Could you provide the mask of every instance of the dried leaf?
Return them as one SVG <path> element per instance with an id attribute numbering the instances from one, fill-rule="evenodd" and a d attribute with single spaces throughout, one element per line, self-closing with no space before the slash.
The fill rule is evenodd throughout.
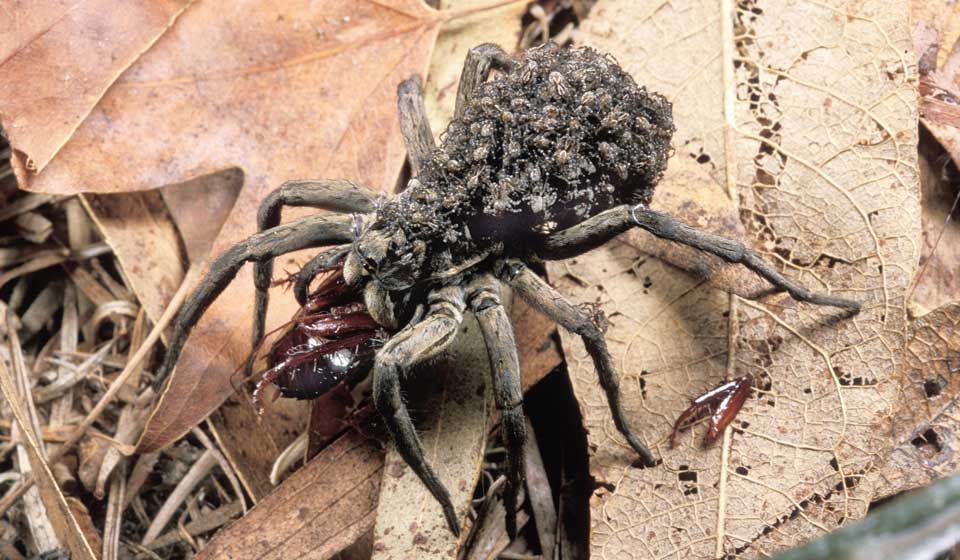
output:
<path id="1" fill-rule="evenodd" d="M 176 224 L 186 247 L 187 255 L 191 262 L 201 262 L 207 259 L 211 248 L 234 206 L 243 186 L 243 173 L 238 169 L 228 169 L 223 171 L 166 187 L 161 190 L 161 194 L 173 220 Z"/>
<path id="2" fill-rule="evenodd" d="M 901 492 L 928 485 L 937 479 L 960 472 L 960 454 L 956 448 L 957 442 L 956 434 L 960 432 L 960 335 L 960 302 L 954 302 L 938 309 L 913 322 L 904 365 L 903 393 L 893 419 L 895 448 L 881 469 L 870 475 L 876 499 L 884 498 Z"/>
<path id="3" fill-rule="evenodd" d="M 960 223 L 957 219 L 960 206 L 958 189 L 943 149 L 932 136 L 921 128 L 918 165 L 922 190 L 922 220 L 923 230 L 921 250 L 920 271 L 915 279 L 910 298 L 912 316 L 921 316 L 929 310 L 938 308 L 956 299 L 960 293 Z"/>
<path id="4" fill-rule="evenodd" d="M 211 253 L 219 253 L 254 230 L 257 203 L 284 180 L 309 177 L 348 178 L 382 189 L 394 184 L 403 157 L 395 111 L 395 85 L 412 73 L 422 73 L 439 24 L 438 16 L 418 2 L 410 0 L 391 7 L 344 2 L 305 6 L 293 1 L 278 4 L 232 5 L 230 10 L 211 4 L 195 6 L 130 72 L 126 73 L 96 111 L 120 111 L 124 121 L 106 126 L 96 118 L 89 119 L 58 158 L 32 184 L 39 189 L 56 176 L 58 164 L 82 176 L 80 184 L 92 189 L 95 170 L 73 157 L 92 157 L 91 135 L 107 135 L 120 144 L 108 157 L 123 154 L 125 169 L 138 169 L 137 176 L 113 182 L 113 187 L 140 188 L 182 181 L 198 174 L 236 166 L 244 171 L 245 185 Z M 222 402 L 233 390 L 228 378 L 248 353 L 252 296 L 249 271 L 244 272 L 232 283 L 196 326 L 173 378 L 142 440 L 142 449 L 155 449 L 173 440 Z M 293 314 L 293 300 L 279 293 L 274 297 L 267 325 L 277 325 Z M 278 260 L 277 269 L 291 268 L 304 257 L 293 255 Z M 145 142 L 136 132 L 146 127 L 157 142 Z M 235 28 L 258 28 L 258 33 L 232 34 Z M 188 151 L 181 149 L 184 137 L 195 138 Z M 118 161 L 100 161 L 95 164 L 115 168 Z M 159 99 L 145 105 L 143 99 L 158 95 Z M 155 161 L 171 162 L 158 168 Z"/>
<path id="5" fill-rule="evenodd" d="M 642 83 L 673 100 L 678 132 L 673 140 L 677 155 L 706 153 L 717 167 L 715 188 L 736 194 L 735 202 L 751 243 L 788 275 L 812 288 L 846 294 L 865 303 L 860 315 L 848 319 L 835 310 L 799 304 L 782 295 L 755 304 L 702 288 L 698 281 L 617 242 L 549 269 L 553 283 L 578 302 L 598 302 L 612 322 L 607 336 L 622 377 L 625 405 L 633 424 L 664 462 L 650 470 L 633 467 L 636 458 L 615 430 L 591 363 L 578 339 L 563 335 L 568 362 L 590 434 L 592 470 L 600 485 L 594 497 L 591 546 L 596 557 L 707 557 L 755 553 L 750 544 L 793 514 L 814 533 L 861 513 L 842 490 L 849 475 L 861 473 L 889 446 L 887 421 L 897 394 L 896 378 L 906 331 L 905 292 L 916 268 L 919 231 L 919 196 L 915 170 L 915 69 L 905 56 L 909 43 L 906 7 L 896 2 L 869 1 L 851 5 L 701 2 L 681 7 L 657 2 L 600 4 L 584 27 L 583 41 L 612 54 Z M 754 376 L 757 387 L 734 426 L 715 448 L 702 449 L 697 428 L 673 451 L 664 444 L 672 422 L 692 398 L 730 374 Z M 816 496 L 836 496 L 835 510 L 813 506 Z M 676 178 L 673 162 L 659 190 L 674 189 Z"/>
<path id="6" fill-rule="evenodd" d="M 13 148 L 11 163 L 22 185 L 28 175 L 44 168 L 87 116 L 116 78 L 161 36 L 192 0 L 142 0 L 124 3 L 120 7 L 110 0 L 98 0 L 73 4 L 61 0 L 54 2 L 34 2 L 9 6 L 0 11 L 0 107 L 3 126 Z"/>
<path id="7" fill-rule="evenodd" d="M 383 466 L 382 454 L 377 444 L 352 431 L 328 447 L 316 458 L 286 480 L 244 517 L 220 533 L 195 557 L 199 560 L 217 558 L 243 558 L 263 560 L 280 560 L 290 558 L 327 558 L 351 544 L 373 527 L 377 498 Z"/>
<path id="8" fill-rule="evenodd" d="M 158 192 L 146 192 L 114 195 L 83 195 L 81 199 L 119 261 L 130 284 L 137 295 L 140 304 L 153 322 L 157 321 L 184 279 L 188 263 L 184 257 L 184 250 L 175 226 Z"/>

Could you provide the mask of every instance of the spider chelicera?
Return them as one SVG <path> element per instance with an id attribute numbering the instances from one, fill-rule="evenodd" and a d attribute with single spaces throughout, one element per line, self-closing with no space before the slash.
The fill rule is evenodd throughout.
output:
<path id="1" fill-rule="evenodd" d="M 302 306 L 290 330 L 272 348 L 270 366 L 260 384 L 275 383 L 286 397 L 314 398 L 340 383 L 354 383 L 372 368 L 373 398 L 399 452 L 439 502 L 452 532 L 461 527 L 448 492 L 424 457 L 422 445 L 402 397 L 401 382 L 410 367 L 436 356 L 454 340 L 465 311 L 474 313 L 487 346 L 508 460 L 507 511 L 514 512 L 523 475 L 522 448 L 525 435 L 519 367 L 513 332 L 500 298 L 503 285 L 584 341 L 605 392 L 615 425 L 646 466 L 655 465 L 654 457 L 629 426 L 622 407 L 618 378 L 602 332 L 601 314 L 570 302 L 527 266 L 533 261 L 569 258 L 597 247 L 634 226 L 745 266 L 797 300 L 859 311 L 859 303 L 831 295 L 812 293 L 782 275 L 755 252 L 738 241 L 703 232 L 647 207 L 667 164 L 674 125 L 669 101 L 637 84 L 613 59 L 589 48 L 563 48 L 550 43 L 513 58 L 492 43 L 473 47 L 466 59 L 457 94 L 455 115 L 437 147 L 425 115 L 419 79 L 408 79 L 399 85 L 399 118 L 413 176 L 401 194 L 374 199 L 369 189 L 344 181 L 299 181 L 286 183 L 263 200 L 258 217 L 259 232 L 220 255 L 178 315 L 166 357 L 158 375 L 162 380 L 173 368 L 192 326 L 247 261 L 255 263 L 254 349 L 261 343 L 274 257 L 308 248 L 334 246 L 308 262 L 296 276 L 295 294 Z M 749 391 L 740 385 L 722 389 L 681 418 L 686 422 L 708 410 L 728 424 Z M 280 225 L 282 206 L 309 206 L 341 213 L 311 216 Z M 311 281 L 320 272 L 332 272 L 311 292 Z M 515 516 L 507 515 L 508 531 L 515 533 Z"/>

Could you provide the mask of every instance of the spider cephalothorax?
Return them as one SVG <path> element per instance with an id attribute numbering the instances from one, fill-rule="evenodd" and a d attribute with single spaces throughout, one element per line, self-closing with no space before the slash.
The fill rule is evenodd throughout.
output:
<path id="1" fill-rule="evenodd" d="M 489 43 L 470 50 L 459 85 L 455 115 L 437 148 L 424 113 L 419 79 L 405 80 L 398 89 L 400 122 L 413 176 L 402 194 L 374 201 L 368 189 L 343 181 L 300 181 L 286 183 L 263 200 L 257 220 L 261 231 L 219 256 L 178 317 L 165 361 L 157 375 L 161 380 L 173 368 L 191 327 L 245 262 L 255 262 L 254 349 L 261 342 L 274 257 L 310 247 L 336 246 L 310 260 L 296 276 L 294 292 L 302 308 L 269 353 L 269 367 L 258 384 L 275 383 L 286 397 L 313 398 L 340 384 L 352 384 L 372 369 L 374 402 L 402 455 L 440 503 L 452 531 L 458 532 L 460 524 L 449 495 L 427 461 L 402 397 L 403 372 L 443 351 L 455 338 L 465 310 L 476 315 L 490 358 L 496 404 L 501 410 L 502 433 L 508 452 L 508 487 L 504 497 L 508 511 L 513 512 L 522 477 L 522 446 L 525 438 L 519 368 L 512 329 L 499 297 L 503 284 L 563 327 L 582 337 L 607 396 L 614 424 L 647 466 L 656 465 L 653 456 L 630 429 L 621 406 L 618 378 L 602 333 L 603 318 L 569 302 L 526 265 L 531 260 L 567 258 L 590 249 L 633 227 L 743 264 L 798 300 L 859 311 L 859 303 L 833 296 L 813 293 L 793 283 L 742 243 L 699 231 L 647 206 L 666 166 L 673 126 L 669 101 L 637 85 L 611 58 L 587 48 L 563 49 L 550 43 L 515 59 Z M 749 394 L 749 380 L 736 380 L 702 397 L 678 422 L 676 430 L 709 412 L 716 432 L 730 421 Z M 316 215 L 280 225 L 280 209 L 285 205 L 316 207 L 344 213 L 340 216 Z M 311 282 L 320 272 L 327 276 L 311 291 Z M 508 531 L 515 532 L 514 517 L 507 515 Z"/>

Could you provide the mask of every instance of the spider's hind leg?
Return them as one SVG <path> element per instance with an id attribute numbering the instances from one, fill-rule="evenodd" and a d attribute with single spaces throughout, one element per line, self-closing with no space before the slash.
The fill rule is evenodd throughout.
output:
<path id="1" fill-rule="evenodd" d="M 526 437 L 519 363 L 513 329 L 508 315 L 501 302 L 500 281 L 491 275 L 484 275 L 468 287 L 470 306 L 477 319 L 485 342 L 493 376 L 494 399 L 501 414 L 501 432 L 506 448 L 508 487 L 504 497 L 507 531 L 511 539 L 516 535 L 516 515 L 518 496 L 524 476 L 523 448 Z"/>
<path id="2" fill-rule="evenodd" d="M 174 367 L 189 333 L 206 310 L 233 279 L 246 262 L 261 262 L 284 254 L 303 249 L 347 242 L 351 239 L 352 220 L 348 217 L 310 216 L 299 220 L 257 233 L 242 241 L 220 255 L 213 261 L 207 274 L 187 301 L 182 306 L 173 324 L 173 331 L 164 361 L 156 375 L 156 381 L 159 385 Z"/>
<path id="3" fill-rule="evenodd" d="M 412 174 L 416 178 L 423 164 L 430 158 L 435 148 L 435 145 L 429 122 L 426 115 L 421 80 L 419 76 L 415 76 L 400 83 L 398 87 L 398 112 L 401 131 L 408 153 Z"/>
<path id="4" fill-rule="evenodd" d="M 310 207 L 348 213 L 368 213 L 373 211 L 375 206 L 371 190 L 347 181 L 333 180 L 307 180 L 303 181 L 288 181 L 273 191 L 261 202 L 258 213 L 258 227 L 261 232 L 277 226 L 280 222 L 282 207 L 288 206 Z M 256 290 L 252 340 L 254 349 L 258 346 L 263 336 L 269 289 L 272 281 L 273 265 L 273 256 L 257 261 L 254 268 L 254 281 Z M 253 361 L 247 363 L 247 375 L 249 375 Z M 349 238 L 337 242 L 349 241 Z"/>
<path id="5" fill-rule="evenodd" d="M 400 383 L 406 372 L 415 365 L 436 356 L 454 340 L 462 320 L 462 313 L 465 307 L 462 289 L 456 286 L 448 286 L 429 293 L 430 310 L 422 321 L 393 335 L 376 356 L 373 371 L 373 396 L 374 402 L 392 436 L 399 453 L 441 505 L 445 517 L 452 532 L 459 535 L 460 524 L 448 492 L 424 456 L 424 450 L 402 397 Z"/>
<path id="6" fill-rule="evenodd" d="M 509 70 L 514 64 L 513 59 L 498 45 L 491 43 L 484 43 L 470 49 L 465 60 L 458 87 L 455 107 L 454 118 L 462 117 L 477 87 L 488 79 L 491 70 Z"/>
<path id="7" fill-rule="evenodd" d="M 618 376 L 598 322 L 581 308 L 577 307 L 520 261 L 506 261 L 499 271 L 500 276 L 517 291 L 520 296 L 543 313 L 569 331 L 580 336 L 594 363 L 600 383 L 606 394 L 614 423 L 630 445 L 639 454 L 645 466 L 654 466 L 656 462 L 652 454 L 629 427 L 622 407 Z"/>
<path id="8" fill-rule="evenodd" d="M 757 253 L 739 241 L 703 231 L 688 225 L 667 214 L 655 211 L 642 204 L 631 207 L 624 205 L 609 209 L 567 229 L 556 232 L 542 239 L 537 251 L 539 257 L 547 259 L 561 259 L 573 257 L 600 246 L 616 236 L 634 227 L 639 227 L 660 238 L 677 242 L 715 255 L 727 262 L 741 264 L 762 277 L 778 289 L 788 292 L 793 299 L 818 305 L 836 307 L 859 313 L 861 306 L 859 302 L 823 293 L 812 292 L 781 274 Z"/>

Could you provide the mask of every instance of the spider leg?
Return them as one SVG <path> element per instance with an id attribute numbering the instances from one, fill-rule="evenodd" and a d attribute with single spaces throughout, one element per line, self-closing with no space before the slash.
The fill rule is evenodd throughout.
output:
<path id="1" fill-rule="evenodd" d="M 543 240 L 539 253 L 541 257 L 551 259 L 567 258 L 585 252 L 598 246 L 633 227 L 639 227 L 658 237 L 680 243 L 713 254 L 730 263 L 738 263 L 764 278 L 778 289 L 787 291 L 794 300 L 847 309 L 857 313 L 862 306 L 859 302 L 827 294 L 811 292 L 778 272 L 757 253 L 739 241 L 703 231 L 683 223 L 667 214 L 655 211 L 642 204 L 632 207 L 625 205 L 606 210 L 570 228 L 554 233 Z"/>
<path id="2" fill-rule="evenodd" d="M 297 250 L 350 241 L 352 220 L 346 216 L 335 217 L 318 215 L 308 217 L 255 234 L 235 245 L 215 259 L 205 277 L 182 307 L 177 316 L 164 361 L 157 373 L 156 380 L 159 385 L 174 367 L 189 333 L 205 311 L 221 292 L 234 278 L 245 262 L 258 262 Z"/>
<path id="3" fill-rule="evenodd" d="M 630 445 L 639 455 L 646 466 L 655 466 L 655 460 L 652 454 L 641 442 L 639 438 L 628 426 L 621 402 L 618 377 L 603 334 L 598 324 L 603 317 L 598 313 L 592 317 L 580 307 L 576 306 L 520 261 L 511 260 L 504 262 L 499 271 L 501 278 L 514 288 L 521 297 L 567 330 L 581 337 L 594 363 L 600 383 L 606 394 L 614 423 Z"/>
<path id="4" fill-rule="evenodd" d="M 470 49 L 465 59 L 460 81 L 458 87 L 454 115 L 454 119 L 461 118 L 474 94 L 475 89 L 482 83 L 486 81 L 492 69 L 509 70 L 513 65 L 513 59 L 498 45 L 491 43 L 484 43 Z"/>
<path id="5" fill-rule="evenodd" d="M 459 536 L 459 522 L 448 491 L 425 459 L 423 448 L 401 394 L 400 381 L 412 366 L 436 356 L 454 340 L 462 320 L 462 313 L 465 306 L 461 287 L 449 286 L 431 292 L 428 297 L 430 308 L 427 316 L 414 326 L 408 327 L 391 337 L 375 358 L 373 372 L 373 396 L 374 402 L 394 440 L 397 450 L 441 505 L 445 517 L 452 532 Z"/>
<path id="6" fill-rule="evenodd" d="M 518 493 L 524 478 L 523 448 L 526 437 L 519 364 L 516 343 L 509 317 L 501 302 L 501 282 L 491 275 L 484 275 L 468 287 L 470 306 L 477 319 L 485 342 L 493 376 L 494 398 L 501 415 L 501 431 L 506 447 L 508 487 L 504 497 L 507 531 L 512 540 L 516 534 L 516 514 Z"/>
<path id="7" fill-rule="evenodd" d="M 329 249 L 318 254 L 311 258 L 301 269 L 297 274 L 294 286 L 294 294 L 298 303 L 302 306 L 306 304 L 310 289 L 310 283 L 321 271 L 332 268 L 349 252 L 350 245 L 344 245 Z"/>
<path id="8" fill-rule="evenodd" d="M 426 114 L 420 76 L 414 76 L 400 83 L 398 87 L 398 111 L 401 132 L 406 146 L 413 176 L 417 176 L 422 166 L 430 157 L 436 146 Z"/>
<path id="9" fill-rule="evenodd" d="M 369 189 L 347 181 L 333 180 L 306 180 L 302 181 L 288 181 L 273 191 L 261 202 L 258 213 L 258 229 L 263 232 L 280 224 L 281 211 L 284 206 L 304 206 L 348 213 L 368 213 L 374 210 L 375 205 Z M 272 256 L 256 261 L 254 269 L 254 281 L 256 290 L 253 329 L 253 347 L 256 348 L 263 336 L 266 311 L 268 302 L 268 291 L 272 282 L 273 260 Z M 249 376 L 252 361 L 246 365 Z"/>

